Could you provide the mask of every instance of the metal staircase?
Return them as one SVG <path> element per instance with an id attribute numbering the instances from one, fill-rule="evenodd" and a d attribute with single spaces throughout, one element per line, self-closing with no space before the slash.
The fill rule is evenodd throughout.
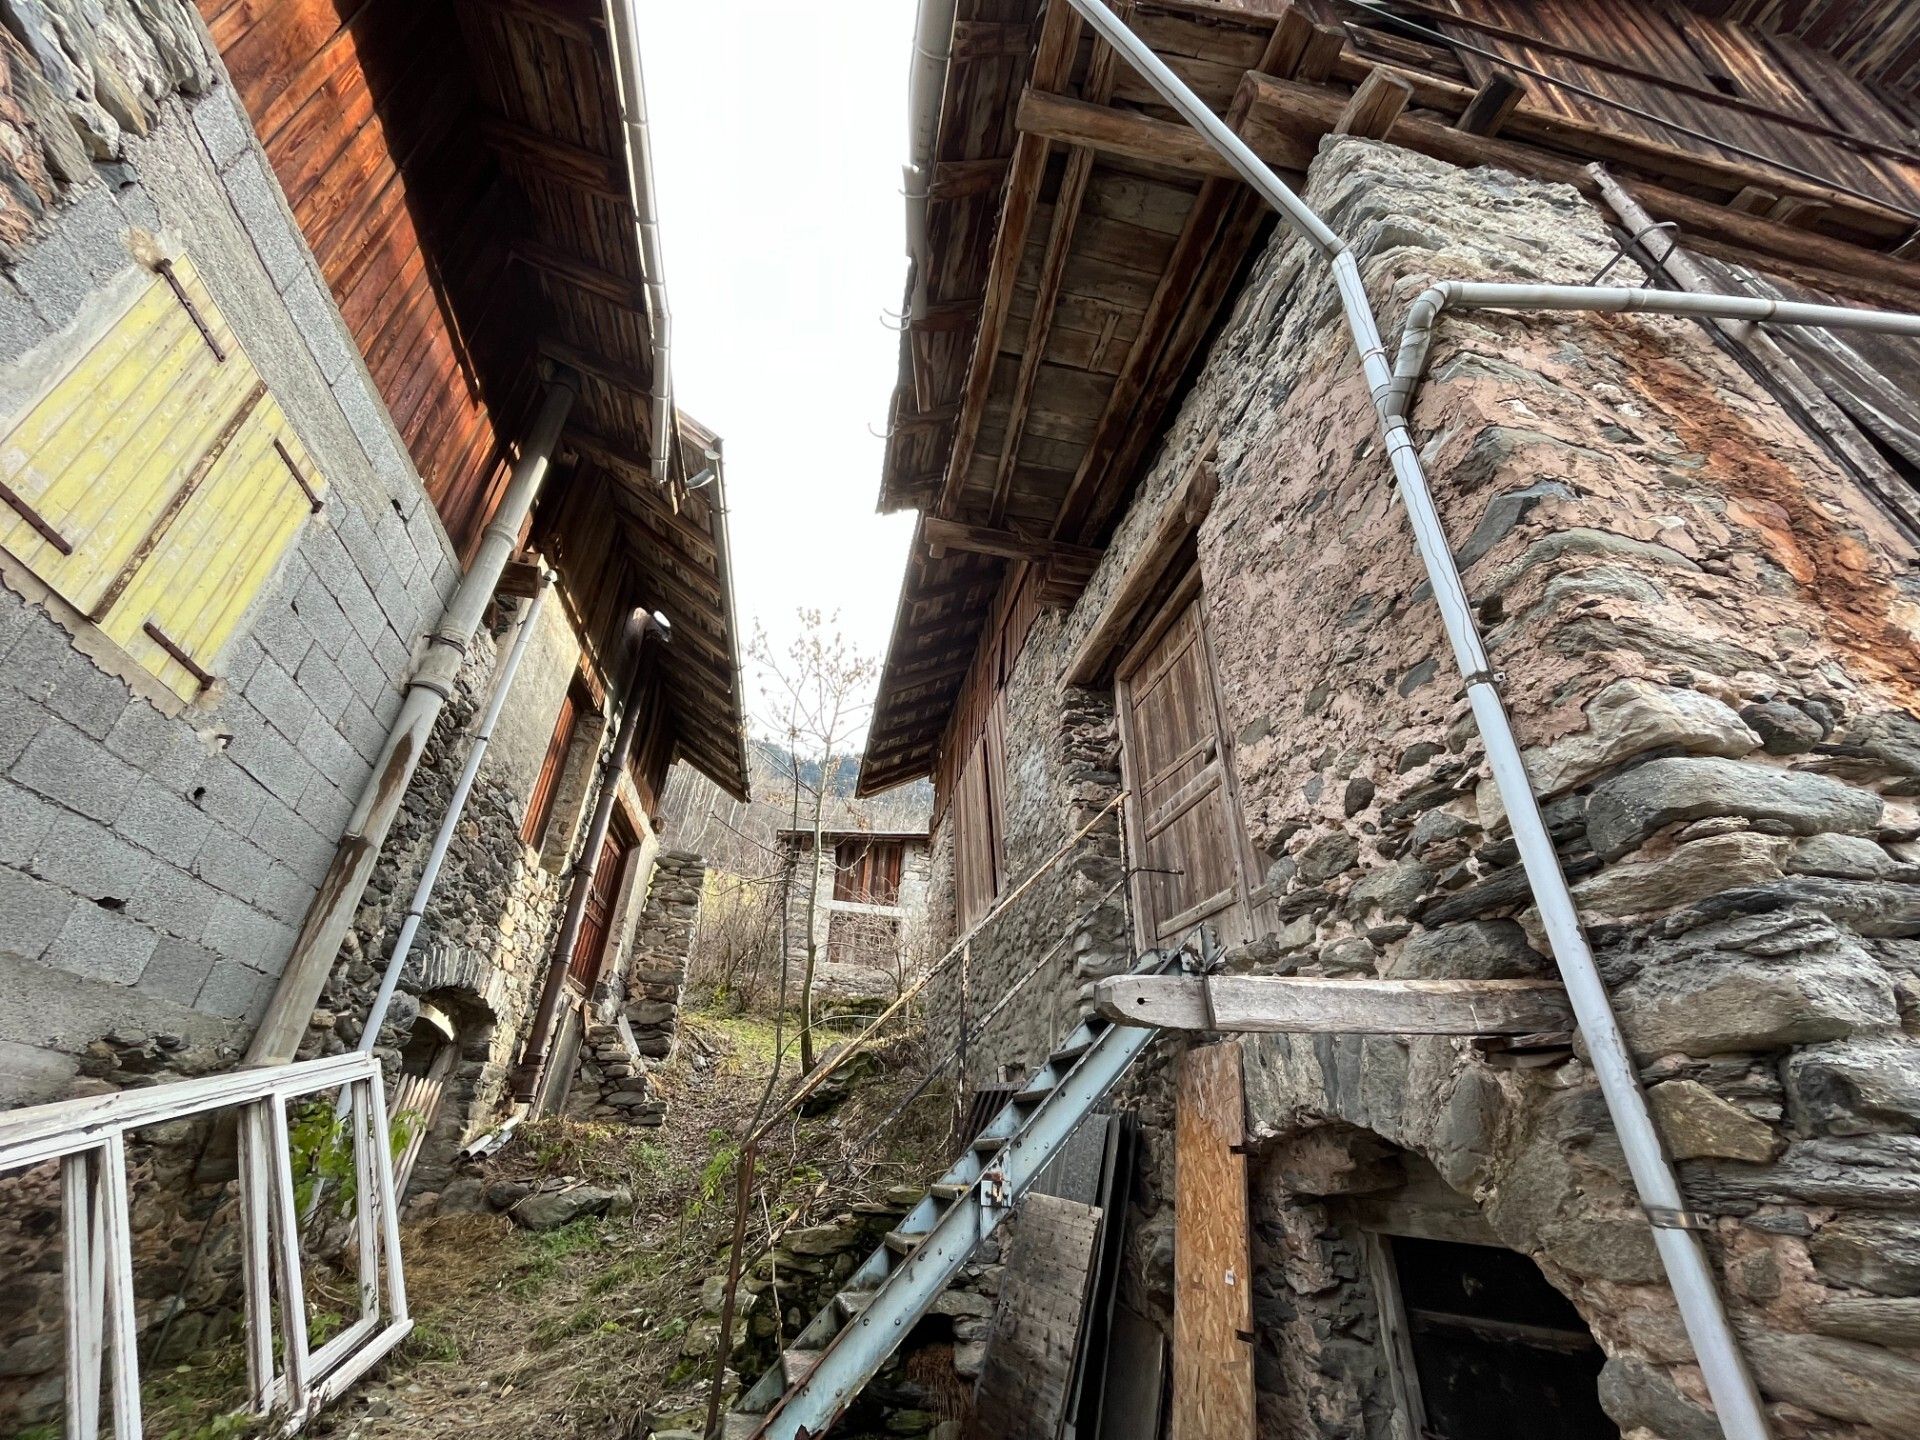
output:
<path id="1" fill-rule="evenodd" d="M 726 1417 L 724 1440 L 795 1440 L 821 1436 L 926 1312 L 983 1240 L 997 1228 L 1078 1126 L 1158 1032 L 1150 1028 L 1118 1026 L 1096 1016 L 1083 1021 L 986 1126 L 959 1160 L 939 1179 L 782 1354 L 781 1360 L 750 1388 Z M 1165 962 L 1154 955 L 1152 969 Z"/>

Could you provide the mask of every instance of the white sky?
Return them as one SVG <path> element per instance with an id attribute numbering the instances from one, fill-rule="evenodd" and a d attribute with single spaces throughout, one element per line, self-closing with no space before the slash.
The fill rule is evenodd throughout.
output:
<path id="1" fill-rule="evenodd" d="M 758 619 L 779 653 L 797 630 L 796 605 L 839 611 L 845 635 L 876 660 L 884 654 L 913 518 L 874 514 L 883 457 L 883 430 L 895 376 L 898 337 L 881 320 L 901 304 L 905 265 L 901 167 L 907 156 L 906 84 L 914 7 L 910 0 L 845 0 L 823 8 L 753 0 L 653 0 L 639 8 L 667 287 L 673 314 L 673 371 L 678 403 L 724 439 L 736 590 L 744 642 Z M 755 709 L 760 687 L 749 665 L 745 699 Z"/>

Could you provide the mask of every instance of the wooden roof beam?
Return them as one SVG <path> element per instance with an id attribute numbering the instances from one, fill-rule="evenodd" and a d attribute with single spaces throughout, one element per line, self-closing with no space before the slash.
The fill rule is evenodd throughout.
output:
<path id="1" fill-rule="evenodd" d="M 1051 555 L 1066 555 L 1097 562 L 1100 551 L 1053 540 L 1026 536 L 1014 531 L 966 523 L 928 514 L 922 518 L 921 536 L 924 542 L 936 550 L 955 550 L 995 556 L 1006 559 L 1045 562 Z"/>
<path id="2" fill-rule="evenodd" d="M 1696 236 L 1688 243 L 1710 255 L 1726 244 L 1809 267 L 1790 277 L 1867 303 L 1911 311 L 1920 295 L 1920 265 L 1845 240 L 1741 213 L 1726 206 L 1615 173 L 1617 178 L 1656 218 L 1676 221 Z M 1589 195 L 1597 193 L 1595 182 L 1582 166 L 1543 151 L 1536 143 L 1523 143 L 1525 106 L 1518 108 L 1504 138 L 1468 136 L 1452 126 L 1407 115 L 1395 126 L 1395 143 L 1461 166 L 1491 165 L 1571 185 Z M 1242 83 L 1253 99 L 1243 132 L 1250 146 L 1269 160 L 1315 146 L 1343 109 L 1345 99 L 1331 89 L 1249 73 Z"/>
<path id="3" fill-rule="evenodd" d="M 1009 169 L 1010 157 L 986 157 L 935 163 L 928 187 L 928 200 L 933 201 L 950 201 L 998 192 L 1004 183 Z"/>
<path id="4" fill-rule="evenodd" d="M 511 252 L 514 258 L 539 272 L 623 306 L 645 313 L 646 301 L 644 286 L 639 282 L 602 269 L 596 265 L 553 246 L 529 239 L 515 241 Z"/>
<path id="5" fill-rule="evenodd" d="M 1036 291 L 996 469 L 991 501 L 987 512 L 989 525 L 1001 524 L 1018 464 L 1018 458 L 1040 368 L 1047 350 L 1055 308 L 1096 155 L 1090 147 L 1075 146 L 1071 150 L 1053 209 L 1053 216 L 1035 286 Z M 1112 47 L 1097 40 L 1083 91 L 1085 103 L 1106 105 L 1114 87 L 1117 56 Z M 1133 0 L 1117 0 L 1116 13 L 1122 24 L 1132 24 Z"/>
<path id="6" fill-rule="evenodd" d="M 950 513 L 971 464 L 991 385 L 1001 337 L 1018 274 L 1049 148 L 1044 136 L 1022 133 L 1016 142 L 988 271 L 984 300 L 960 402 L 960 417 L 935 509 Z M 1029 83 L 1039 90 L 1056 90 L 1066 83 L 1073 63 L 1081 22 L 1077 11 L 1064 3 L 1048 4 Z"/>
<path id="7" fill-rule="evenodd" d="M 651 376 L 647 371 L 630 363 L 612 358 L 552 335 L 540 337 L 537 348 L 547 358 L 589 375 L 617 388 L 632 391 L 638 398 L 650 397 L 652 392 Z"/>
<path id="8" fill-rule="evenodd" d="M 1411 86 L 1383 67 L 1375 67 L 1355 91 L 1333 127 L 1335 133 L 1383 141 L 1388 139 L 1394 125 L 1405 109 L 1411 97 Z"/>
<path id="9" fill-rule="evenodd" d="M 1189 126 L 1030 89 L 1021 96 L 1015 120 L 1023 135 L 1077 146 L 1205 176 L 1238 178 L 1224 159 Z"/>
<path id="10" fill-rule="evenodd" d="M 1506 72 L 1495 72 L 1479 87 L 1456 122 L 1456 128 L 1465 133 L 1490 137 L 1497 135 L 1526 94 L 1525 86 Z"/>
<path id="11" fill-rule="evenodd" d="M 622 166 L 613 157 L 549 136 L 495 116 L 481 116 L 478 123 L 481 134 L 503 157 L 538 167 L 541 172 L 576 189 L 624 201 L 629 199 L 627 180 Z"/>

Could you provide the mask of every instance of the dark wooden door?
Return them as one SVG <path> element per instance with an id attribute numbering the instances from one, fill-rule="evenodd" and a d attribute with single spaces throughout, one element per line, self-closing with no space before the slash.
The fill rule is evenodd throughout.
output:
<path id="1" fill-rule="evenodd" d="M 1130 794 L 1126 810 L 1133 863 L 1138 869 L 1133 885 L 1138 943 L 1144 948 L 1176 942 L 1205 922 L 1226 945 L 1251 939 L 1250 861 L 1231 772 L 1224 720 L 1202 618 L 1197 581 L 1181 586 L 1119 670 L 1116 695 L 1122 724 L 1123 767 Z"/>
<path id="2" fill-rule="evenodd" d="M 568 976 L 583 994 L 590 994 L 602 970 L 610 937 L 609 928 L 622 874 L 634 844 L 632 834 L 616 816 L 608 832 L 592 874 L 581 926 L 569 963 Z"/>

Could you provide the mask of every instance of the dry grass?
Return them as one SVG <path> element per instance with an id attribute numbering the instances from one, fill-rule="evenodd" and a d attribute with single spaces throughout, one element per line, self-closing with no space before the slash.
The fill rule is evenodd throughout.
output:
<path id="1" fill-rule="evenodd" d="M 754 1111 L 773 1057 L 772 1025 L 753 1016 L 684 1017 L 685 1040 L 675 1061 L 652 1072 L 656 1088 L 671 1104 L 667 1124 L 654 1131 L 549 1120 L 528 1126 L 489 1168 L 495 1178 L 575 1176 L 632 1189 L 634 1212 L 621 1219 L 587 1220 L 545 1234 L 528 1234 L 497 1214 L 448 1216 L 408 1226 L 404 1237 L 416 1333 L 384 1378 L 365 1384 L 319 1423 L 318 1433 L 378 1440 L 430 1436 L 459 1440 L 570 1440 L 574 1437 L 625 1437 L 644 1411 L 662 1420 L 702 1409 L 711 1368 L 712 1309 L 731 1236 L 737 1139 Z M 805 1223 L 909 1180 L 924 1181 L 925 1157 L 943 1153 L 951 1101 L 936 1094 L 915 1105 L 852 1176 L 835 1178 L 846 1145 L 893 1107 L 919 1076 L 898 1066 L 918 1049 L 899 1042 L 880 1056 L 879 1068 L 826 1116 L 795 1120 L 769 1136 L 749 1244 L 761 1243 L 789 1217 Z"/>

